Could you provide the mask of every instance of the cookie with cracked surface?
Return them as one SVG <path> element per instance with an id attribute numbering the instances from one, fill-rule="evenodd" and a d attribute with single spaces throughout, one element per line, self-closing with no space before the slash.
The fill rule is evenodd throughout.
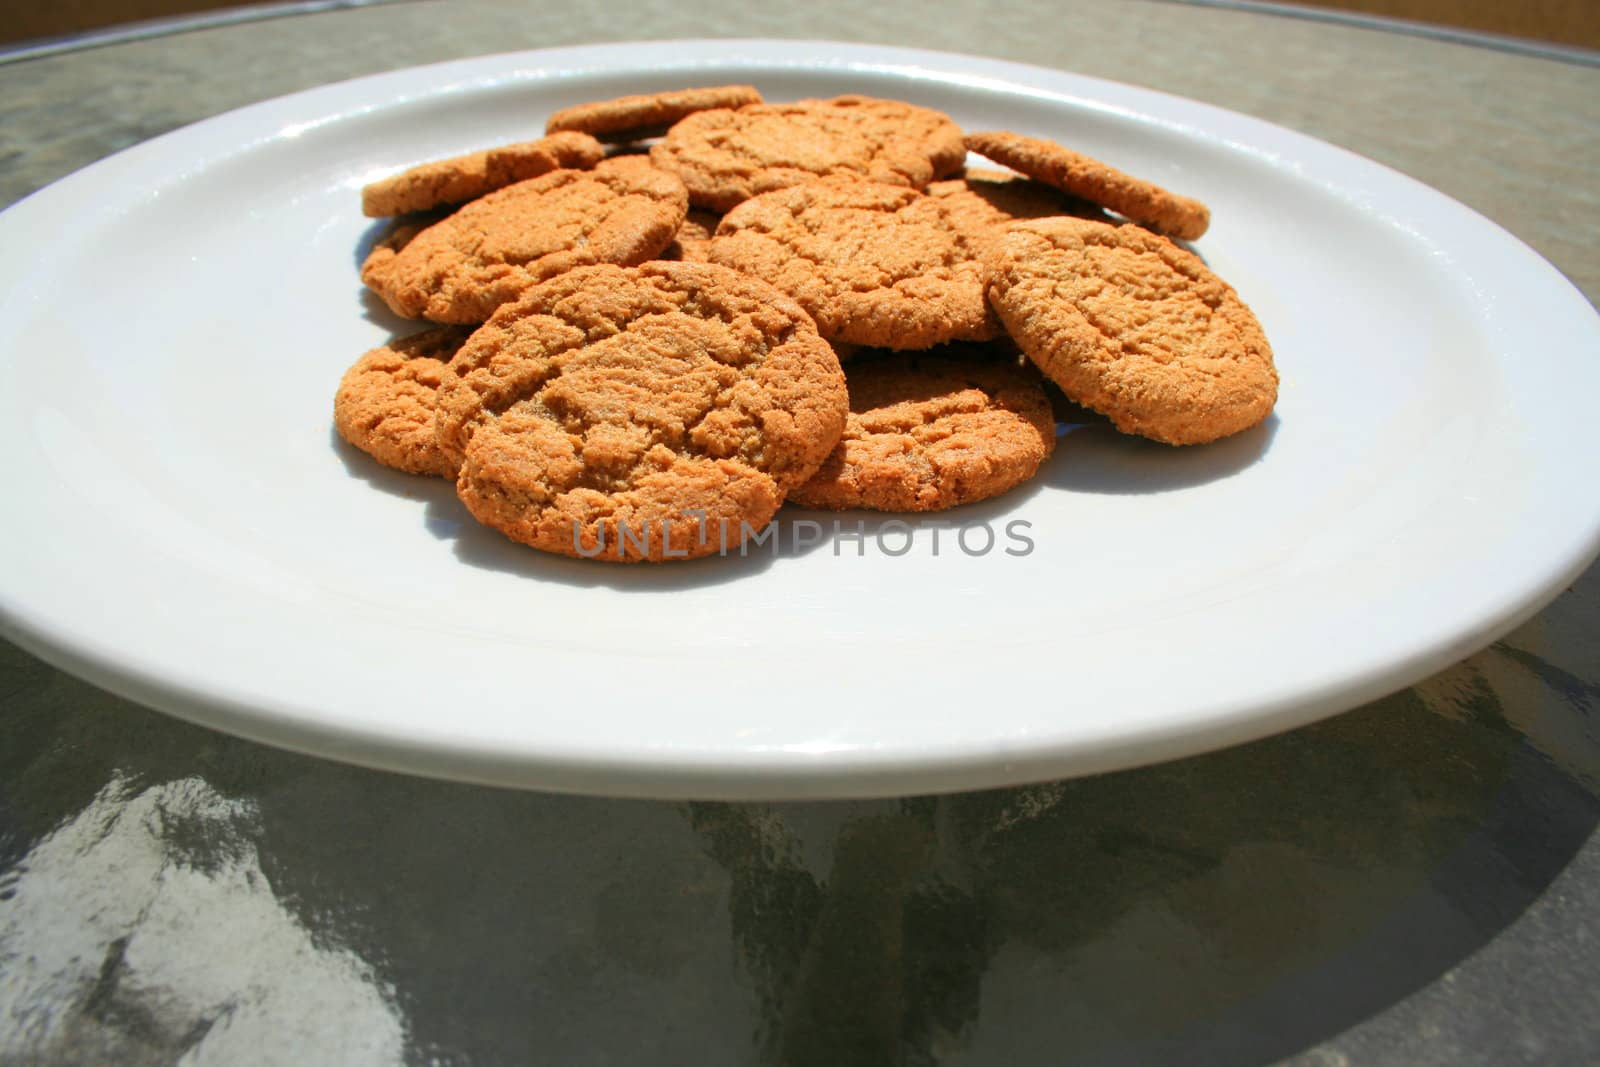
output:
<path id="1" fill-rule="evenodd" d="M 1199 258 L 1159 235 L 1131 224 L 1113 225 L 1075 219 L 1053 219 L 1011 224 L 991 265 L 988 296 L 1013 340 L 1072 400 L 1108 416 L 1119 430 L 1175 445 L 1205 443 L 1246 429 L 1266 419 L 1276 400 L 1278 380 L 1270 346 L 1253 314 L 1228 284 L 1211 272 Z"/>
<path id="2" fill-rule="evenodd" d="M 562 169 L 507 187 L 473 201 L 418 234 L 381 263 L 363 271 L 363 278 L 398 315 L 449 323 L 479 323 L 531 285 L 576 267 L 605 263 L 632 265 L 649 260 L 668 245 L 685 218 L 688 196 L 678 179 L 635 158 L 606 160 L 590 170 Z"/>
<path id="3" fill-rule="evenodd" d="M 697 112 L 676 124 L 650 150 L 656 165 L 681 176 L 696 206 L 723 213 L 755 195 L 837 174 L 852 175 L 883 183 L 921 189 L 931 181 L 959 169 L 967 155 L 959 127 L 943 113 L 905 103 L 858 96 L 748 106 L 740 109 Z"/>
<path id="4" fill-rule="evenodd" d="M 791 502 L 808 507 L 835 509 L 862 508 L 887 511 L 924 511 L 941 510 L 997 496 L 1032 478 L 1055 447 L 1055 420 L 1037 371 L 988 346 L 952 346 L 929 353 L 902 354 L 864 359 L 846 368 L 851 410 L 841 440 L 815 475 L 788 497 Z"/>
<path id="5" fill-rule="evenodd" d="M 1030 177 L 1104 207 L 1142 225 L 1182 240 L 1195 240 L 1206 232 L 1210 219 L 1209 208 L 1199 200 L 1174 194 L 1158 185 L 1133 177 L 1096 159 L 1071 150 L 1052 141 L 1024 136 L 1006 130 L 968 134 L 965 144 L 972 151 Z"/>
<path id="6" fill-rule="evenodd" d="M 980 251 L 968 234 L 953 224 L 940 200 L 906 187 L 837 177 L 766 193 L 744 202 L 723 218 L 709 251 L 710 260 L 769 281 L 795 298 L 815 319 L 823 337 L 854 344 L 901 349 L 922 349 L 953 340 L 983 340 L 999 333 L 984 299 Z"/>
<path id="7" fill-rule="evenodd" d="M 511 144 L 422 164 L 362 187 L 363 213 L 370 217 L 391 216 L 465 203 L 503 187 L 560 169 L 587 169 L 601 161 L 605 149 L 595 138 L 582 133 L 561 133 L 530 141 Z"/>
<path id="8" fill-rule="evenodd" d="M 674 90 L 659 93 L 629 95 L 605 101 L 582 104 L 556 112 L 547 119 L 546 132 L 578 131 L 608 142 L 627 143 L 660 136 L 675 123 L 697 112 L 716 109 L 735 109 L 764 102 L 761 95 L 752 85 L 726 85 Z"/>
<path id="9" fill-rule="evenodd" d="M 439 393 L 436 438 L 448 456 L 461 460 L 457 493 L 475 517 L 520 542 L 565 555 L 624 562 L 694 558 L 734 547 L 765 526 L 788 493 L 809 479 L 840 437 L 849 403 L 838 360 L 799 305 L 763 282 L 711 264 L 653 262 L 631 269 L 611 266 L 581 267 L 528 290 L 473 334 L 449 366 Z"/>
<path id="10" fill-rule="evenodd" d="M 334 425 L 342 438 L 386 466 L 410 473 L 454 477 L 456 467 L 438 447 L 435 439 L 436 393 L 447 364 L 472 331 L 460 326 L 444 326 L 422 331 L 368 351 L 343 375 L 334 400 Z"/>
<path id="11" fill-rule="evenodd" d="M 376 292 L 381 285 L 387 284 L 387 278 L 400 251 L 427 228 L 446 217 L 447 213 L 440 211 L 407 217 L 392 222 L 374 243 L 363 260 L 360 270 L 360 278 L 366 286 Z"/>
<path id="12" fill-rule="evenodd" d="M 981 240 L 998 238 L 998 228 L 1010 222 L 1062 216 L 1112 221 L 1098 206 L 1043 183 L 1015 174 L 995 170 L 968 167 L 960 175 L 931 183 L 926 190 L 928 196 L 938 198 L 956 225 L 974 234 Z"/>
<path id="13" fill-rule="evenodd" d="M 691 209 L 671 244 L 657 258 L 690 262 L 709 262 L 709 247 L 720 220 L 720 216 L 696 209 Z"/>

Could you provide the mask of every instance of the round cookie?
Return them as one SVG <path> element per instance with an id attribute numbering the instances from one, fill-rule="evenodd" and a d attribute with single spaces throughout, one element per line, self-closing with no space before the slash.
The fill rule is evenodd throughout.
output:
<path id="1" fill-rule="evenodd" d="M 591 170 L 559 170 L 507 187 L 473 201 L 418 234 L 398 250 L 363 268 L 363 279 L 399 315 L 449 323 L 479 323 L 528 286 L 573 268 L 601 263 L 632 265 L 650 259 L 667 246 L 684 220 L 688 201 L 681 182 L 636 157 L 604 161 Z"/>
<path id="2" fill-rule="evenodd" d="M 681 176 L 695 206 L 724 213 L 754 195 L 841 173 L 918 189 L 962 166 L 966 153 L 959 128 L 943 113 L 900 102 L 857 96 L 846 96 L 828 100 L 805 100 L 794 103 L 753 105 L 737 109 L 696 112 L 672 127 L 650 150 L 656 165 Z"/>
<path id="3" fill-rule="evenodd" d="M 608 142 L 625 143 L 659 136 L 675 123 L 696 112 L 715 109 L 734 109 L 763 102 L 760 93 L 753 87 L 745 84 L 675 90 L 653 94 L 629 95 L 610 100 L 583 104 L 556 112 L 547 121 L 546 132 L 552 134 L 558 131 L 578 131 Z"/>
<path id="4" fill-rule="evenodd" d="M 362 187 L 363 213 L 370 217 L 382 217 L 432 209 L 473 200 L 495 190 L 563 168 L 582 169 L 592 167 L 602 159 L 605 149 L 595 138 L 582 133 L 560 133 L 532 141 L 516 143 L 420 165 Z"/>
<path id="5" fill-rule="evenodd" d="M 389 225 L 381 237 L 376 240 L 364 259 L 360 271 L 361 280 L 367 287 L 376 291 L 382 286 L 388 284 L 388 276 L 400 251 L 426 229 L 446 216 L 445 212 L 434 212 L 397 220 Z"/>
<path id="6" fill-rule="evenodd" d="M 1048 217 L 1067 216 L 1112 221 L 1099 207 L 1046 184 L 1015 174 L 994 170 L 968 167 L 958 176 L 931 183 L 925 191 L 931 197 L 938 198 L 955 224 L 971 232 L 988 235 L 1007 223 Z"/>
<path id="7" fill-rule="evenodd" d="M 439 391 L 436 438 L 447 455 L 462 460 L 456 491 L 474 517 L 519 541 L 550 552 L 624 562 L 700 557 L 734 547 L 768 523 L 787 493 L 809 479 L 840 437 L 849 403 L 839 361 L 799 306 L 769 285 L 713 264 L 654 262 L 630 269 L 604 265 L 574 270 L 528 290 L 473 334 L 450 365 Z"/>
<path id="8" fill-rule="evenodd" d="M 386 466 L 410 473 L 453 477 L 457 468 L 438 447 L 435 439 L 436 395 L 445 367 L 472 331 L 462 326 L 437 327 L 390 342 L 364 354 L 344 375 L 337 390 L 334 407 L 335 427 L 342 438 Z"/>
<path id="9" fill-rule="evenodd" d="M 966 148 L 1023 174 L 1100 205 L 1127 218 L 1178 239 L 1194 240 L 1206 233 L 1210 218 L 1209 208 L 1200 201 L 1172 193 L 1159 186 L 1124 173 L 1104 163 L 1047 140 L 1028 137 L 1007 131 L 968 134 Z"/>
<path id="10" fill-rule="evenodd" d="M 709 247 L 721 218 L 712 213 L 694 209 L 689 211 L 684 222 L 671 243 L 657 258 L 690 262 L 709 262 Z"/>
<path id="11" fill-rule="evenodd" d="M 800 506 L 834 509 L 864 508 L 887 511 L 928 511 L 945 509 L 996 496 L 1033 477 L 1055 446 L 1055 424 L 1050 404 L 1035 370 L 989 348 L 954 346 L 932 353 L 902 354 L 853 362 L 846 370 L 851 409 L 841 440 L 812 479 L 788 496 Z"/>
<path id="12" fill-rule="evenodd" d="M 1076 219 L 1049 219 L 1010 225 L 992 262 L 988 296 L 1013 340 L 1073 401 L 1109 416 L 1119 430 L 1175 445 L 1205 443 L 1243 430 L 1264 420 L 1275 404 L 1278 381 L 1269 345 L 1256 319 L 1235 292 L 1197 257 L 1163 237 L 1131 224 L 1116 226 Z"/>
<path id="13" fill-rule="evenodd" d="M 984 299 L 980 248 L 952 222 L 940 201 L 909 188 L 847 178 L 832 178 L 766 193 L 744 202 L 723 218 L 709 251 L 710 260 L 769 281 L 795 298 L 814 318 L 823 337 L 854 344 L 901 349 L 922 349 L 953 340 L 982 340 L 999 332 Z"/>
<path id="14" fill-rule="evenodd" d="M 1099 207 L 1047 185 L 1012 173 L 969 167 L 956 177 L 931 183 L 925 192 L 940 201 L 954 226 L 965 235 L 975 257 L 985 262 L 994 254 L 1006 224 L 1017 221 L 1066 216 L 1112 221 Z"/>

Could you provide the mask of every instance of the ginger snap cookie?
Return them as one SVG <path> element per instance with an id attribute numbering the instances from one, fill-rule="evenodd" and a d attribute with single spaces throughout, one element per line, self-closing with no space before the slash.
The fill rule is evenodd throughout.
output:
<path id="1" fill-rule="evenodd" d="M 926 190 L 927 195 L 939 199 L 954 222 L 959 226 L 972 231 L 992 230 L 1011 222 L 1058 216 L 1068 216 L 1112 221 L 1098 206 L 1053 187 L 1020 175 L 996 170 L 968 167 L 960 175 L 931 183 Z"/>
<path id="2" fill-rule="evenodd" d="M 667 246 L 686 217 L 687 196 L 680 180 L 634 156 L 600 163 L 590 170 L 562 169 L 506 187 L 471 202 L 421 232 L 393 253 L 386 252 L 363 268 L 363 279 L 399 315 L 448 323 L 479 323 L 530 285 L 576 267 L 604 263 L 631 265 L 650 259 Z"/>
<path id="3" fill-rule="evenodd" d="M 788 497 L 801 506 L 834 509 L 864 508 L 887 511 L 928 511 L 945 509 L 999 495 L 1033 477 L 1055 446 L 1055 420 L 1037 371 L 988 346 L 953 346 L 929 352 L 866 358 L 846 368 L 851 410 L 841 440 L 813 477 Z"/>
<path id="4" fill-rule="evenodd" d="M 474 333 L 449 366 L 439 391 L 436 439 L 449 457 L 461 459 L 457 493 L 475 517 L 520 542 L 559 554 L 624 562 L 694 558 L 734 548 L 766 525 L 787 493 L 811 477 L 842 433 L 848 406 L 845 381 L 837 359 L 803 310 L 776 288 L 712 264 L 653 262 L 637 267 L 596 266 L 573 270 L 527 290 Z"/>
<path id="5" fill-rule="evenodd" d="M 602 160 L 605 148 L 594 138 L 582 133 L 560 133 L 536 140 L 506 145 L 420 165 L 362 187 L 363 213 L 370 217 L 390 216 L 463 203 L 517 182 L 527 180 L 558 169 L 586 169 Z"/>
<path id="6" fill-rule="evenodd" d="M 883 183 L 918 188 L 959 168 L 967 155 L 959 127 L 942 113 L 905 103 L 858 96 L 696 112 L 676 124 L 650 150 L 655 164 L 682 177 L 695 206 L 723 213 L 755 195 L 836 174 L 852 175 Z"/>
<path id="7" fill-rule="evenodd" d="M 661 254 L 659 258 L 689 262 L 709 262 L 709 247 L 720 220 L 719 215 L 691 208 L 672 242 Z"/>
<path id="8" fill-rule="evenodd" d="M 1008 227 L 991 265 L 988 296 L 1013 340 L 1073 401 L 1109 416 L 1119 430 L 1175 445 L 1205 443 L 1247 429 L 1265 419 L 1275 403 L 1278 381 L 1269 344 L 1254 316 L 1233 290 L 1197 257 L 1167 239 L 1131 224 L 1115 225 L 1065 218 L 1016 223 Z"/>
<path id="9" fill-rule="evenodd" d="M 546 132 L 552 134 L 558 131 L 578 131 L 608 142 L 626 143 L 662 135 L 672 125 L 693 113 L 716 109 L 735 109 L 763 102 L 759 92 L 750 85 L 728 85 L 683 89 L 651 94 L 629 95 L 605 101 L 589 103 L 561 110 L 551 115 L 546 123 Z"/>
<path id="10" fill-rule="evenodd" d="M 435 442 L 436 394 L 446 365 L 472 331 L 464 327 L 444 325 L 399 339 L 365 353 L 342 377 L 334 400 L 335 427 L 342 438 L 386 466 L 410 473 L 454 477 L 455 467 Z"/>
<path id="11" fill-rule="evenodd" d="M 400 251 L 422 232 L 445 217 L 448 213 L 440 211 L 406 217 L 392 222 L 375 242 L 364 258 L 360 271 L 361 280 L 368 288 L 378 291 L 381 286 L 387 284 L 387 278 Z"/>
<path id="12" fill-rule="evenodd" d="M 1138 179 L 1099 161 L 1048 140 L 1028 137 L 1007 131 L 969 133 L 965 142 L 968 149 L 1028 176 L 1092 202 L 1143 225 L 1184 241 L 1198 239 L 1209 227 L 1210 213 L 1206 205 L 1195 199 L 1176 195 L 1153 183 Z"/>
<path id="13" fill-rule="evenodd" d="M 999 333 L 985 301 L 979 250 L 968 235 L 952 223 L 941 201 L 910 188 L 839 176 L 765 193 L 741 204 L 723 218 L 709 251 L 710 260 L 769 281 L 796 299 L 812 315 L 823 337 L 854 344 L 901 349 L 922 349 L 953 340 L 982 340 Z"/>

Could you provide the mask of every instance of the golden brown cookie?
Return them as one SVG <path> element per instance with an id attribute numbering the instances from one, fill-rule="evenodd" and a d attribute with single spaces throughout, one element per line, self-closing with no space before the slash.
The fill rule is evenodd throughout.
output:
<path id="1" fill-rule="evenodd" d="M 1098 206 L 1045 184 L 1019 175 L 996 170 L 969 167 L 957 176 L 931 183 L 926 190 L 927 195 L 939 199 L 955 224 L 967 230 L 977 232 L 994 230 L 1010 222 L 1050 217 L 1069 216 L 1111 221 Z"/>
<path id="2" fill-rule="evenodd" d="M 432 212 L 420 215 L 414 215 L 392 222 L 375 242 L 364 259 L 359 273 L 364 284 L 375 291 L 388 283 L 388 276 L 400 251 L 423 231 L 446 216 L 445 212 Z"/>
<path id="3" fill-rule="evenodd" d="M 463 203 L 509 185 L 562 168 L 582 169 L 594 166 L 603 156 L 604 148 L 595 138 L 582 133 L 560 133 L 536 140 L 512 144 L 419 165 L 401 173 L 366 185 L 362 190 L 363 212 L 370 217 L 390 216 Z"/>
<path id="4" fill-rule="evenodd" d="M 1204 234 L 1209 226 L 1210 210 L 1200 201 L 1172 193 L 1155 184 L 1132 177 L 1104 163 L 1047 140 L 1022 136 L 1008 131 L 972 133 L 965 138 L 967 148 L 991 160 L 1104 207 L 1138 223 L 1183 240 L 1195 240 Z"/>
<path id="5" fill-rule="evenodd" d="M 436 437 L 448 455 L 463 459 L 456 491 L 474 516 L 517 541 L 548 551 L 625 562 L 690 558 L 717 553 L 762 530 L 789 491 L 809 479 L 840 437 L 849 403 L 837 358 L 800 307 L 768 284 L 711 264 L 654 262 L 633 269 L 603 266 L 576 269 L 528 290 L 474 333 L 449 367 L 439 392 Z"/>
<path id="6" fill-rule="evenodd" d="M 752 196 L 830 175 L 845 174 L 918 189 L 961 166 L 966 154 L 959 128 L 943 113 L 900 102 L 855 96 L 699 112 L 674 125 L 650 151 L 656 165 L 681 176 L 696 206 L 723 213 Z"/>
<path id="7" fill-rule="evenodd" d="M 888 511 L 928 511 L 945 509 L 999 495 L 1033 477 L 1055 446 L 1055 421 L 1037 371 L 989 347 L 953 346 L 933 352 L 864 358 L 846 369 L 851 408 L 841 440 L 814 476 L 788 497 L 791 502 L 808 507 L 836 509 L 863 508 Z"/>
<path id="8" fill-rule="evenodd" d="M 1172 444 L 1204 443 L 1245 429 L 1265 419 L 1275 403 L 1278 382 L 1270 347 L 1256 319 L 1229 285 L 1212 273 L 1200 259 L 1161 236 L 1131 224 L 1116 226 L 1076 219 L 1051 219 L 1011 224 L 993 261 L 988 296 L 1013 340 L 1072 400 L 1109 416 L 1120 430 Z"/>
<path id="9" fill-rule="evenodd" d="M 689 211 L 674 239 L 658 258 L 691 262 L 709 262 L 709 247 L 721 218 L 712 213 L 695 209 Z"/>
<path id="10" fill-rule="evenodd" d="M 634 157 L 604 161 L 591 170 L 558 170 L 483 196 L 421 232 L 396 252 L 386 253 L 363 269 L 363 278 L 398 315 L 451 323 L 479 323 L 528 286 L 575 267 L 604 263 L 631 265 L 650 259 L 667 246 L 685 218 L 688 199 L 680 181 Z"/>
<path id="11" fill-rule="evenodd" d="M 854 344 L 901 349 L 922 349 L 953 340 L 981 340 L 999 332 L 985 302 L 980 259 L 970 237 L 952 223 L 940 201 L 909 188 L 837 176 L 766 193 L 744 202 L 723 218 L 709 252 L 710 260 L 767 280 L 795 298 L 814 317 L 822 336 Z"/>
<path id="12" fill-rule="evenodd" d="M 384 465 L 410 473 L 454 477 L 455 467 L 434 441 L 436 393 L 446 365 L 472 331 L 462 326 L 437 327 L 390 342 L 364 354 L 343 376 L 334 400 L 335 425 L 340 437 Z"/>
<path id="13" fill-rule="evenodd" d="M 721 86 L 683 89 L 652 94 L 630 95 L 606 101 L 588 103 L 559 111 L 549 116 L 545 132 L 578 131 L 608 142 L 626 143 L 659 136 L 675 123 L 693 113 L 715 109 L 735 109 L 748 105 L 762 103 L 762 97 L 754 87 L 746 85 Z"/>

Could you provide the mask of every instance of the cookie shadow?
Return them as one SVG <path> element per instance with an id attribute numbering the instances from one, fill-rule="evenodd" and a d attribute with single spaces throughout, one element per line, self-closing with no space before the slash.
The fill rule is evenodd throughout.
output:
<path id="1" fill-rule="evenodd" d="M 402 499 L 425 502 L 431 515 L 436 505 L 442 510 L 448 505 L 453 504 L 459 507 L 453 485 L 449 480 L 439 477 L 411 474 L 382 465 L 366 453 L 345 441 L 334 427 L 329 426 L 329 435 L 332 449 L 349 475 L 364 482 L 370 487 Z"/>
<path id="2" fill-rule="evenodd" d="M 449 216 L 455 208 L 438 208 L 395 216 L 372 218 L 354 246 L 353 262 L 358 274 L 374 247 L 402 229 L 411 228 L 419 232 Z"/>
<path id="3" fill-rule="evenodd" d="M 1210 266 L 1209 261 L 1199 247 L 1194 242 L 1172 237 L 1168 237 L 1174 244 L 1193 255 L 1209 268 Z"/>
<path id="4" fill-rule="evenodd" d="M 738 581 L 762 573 L 783 561 L 810 554 L 823 546 L 802 536 L 796 518 L 781 513 L 772 521 L 768 539 L 757 545 L 730 546 L 728 553 L 662 564 L 642 563 L 622 564 L 580 560 L 542 552 L 512 541 L 497 531 L 475 521 L 452 493 L 448 502 L 429 501 L 425 518 L 429 531 L 454 541 L 455 556 L 465 565 L 520 577 L 584 588 L 603 587 L 633 593 L 668 593 Z"/>
<path id="5" fill-rule="evenodd" d="M 393 312 L 376 293 L 364 287 L 359 290 L 359 299 L 363 317 L 368 321 L 380 327 L 398 339 L 406 337 L 436 327 L 437 323 L 422 320 L 408 319 Z"/>
<path id="6" fill-rule="evenodd" d="M 452 540 L 457 558 L 471 567 L 586 588 L 600 586 L 629 592 L 666 593 L 733 582 L 752 577 L 790 560 L 826 551 L 834 556 L 898 555 L 911 550 L 912 542 L 935 536 L 935 530 L 951 530 L 942 549 L 952 554 L 965 550 L 957 539 L 965 528 L 988 528 L 985 551 L 993 550 L 997 529 L 1042 488 L 1037 479 L 997 498 L 933 513 L 896 513 L 859 510 L 831 511 L 784 505 L 761 536 L 716 555 L 666 564 L 616 564 L 574 559 L 530 549 L 473 520 L 452 492 L 428 499 L 424 522 L 435 536 Z"/>
<path id="7" fill-rule="evenodd" d="M 331 446 L 349 474 L 377 490 L 424 504 L 422 520 L 427 531 L 439 540 L 451 542 L 456 558 L 465 565 L 527 579 L 559 583 L 580 588 L 605 587 L 629 592 L 666 593 L 736 581 L 764 572 L 781 561 L 807 555 L 832 543 L 830 538 L 819 538 L 806 522 L 810 513 L 795 514 L 787 508 L 774 519 L 770 533 L 760 544 L 732 545 L 726 554 L 662 564 L 620 564 L 580 560 L 549 554 L 512 541 L 497 531 L 475 521 L 458 499 L 453 483 L 443 478 L 409 474 L 386 467 L 344 440 L 330 427 Z"/>
<path id="8" fill-rule="evenodd" d="M 401 225 L 396 219 L 373 219 L 362 232 L 362 236 L 355 243 L 355 273 L 360 274 L 362 266 L 381 240 Z"/>
<path id="9" fill-rule="evenodd" d="M 1268 453 L 1280 422 L 1274 413 L 1256 427 L 1223 440 L 1200 446 L 1176 447 L 1121 433 L 1106 420 L 1058 423 L 1058 448 L 1040 478 L 1045 486 L 1095 494 L 1148 494 L 1186 489 L 1231 477 L 1253 465 Z"/>
<path id="10" fill-rule="evenodd" d="M 407 336 L 429 328 L 436 324 L 406 318 L 393 312 L 377 294 L 363 285 L 358 290 L 363 317 L 398 337 Z M 425 213 L 390 218 L 373 219 L 355 244 L 353 263 L 358 279 L 363 266 L 374 247 L 401 227 L 444 216 L 435 213 Z"/>
<path id="11" fill-rule="evenodd" d="M 935 531 L 949 530 L 948 540 L 941 538 L 939 550 L 955 553 L 960 549 L 954 539 L 962 529 L 986 526 L 993 531 L 1018 514 L 1026 503 L 1044 489 L 1041 478 L 1037 477 L 998 496 L 951 508 L 926 512 L 890 512 L 861 509 L 838 510 L 810 509 L 787 503 L 779 516 L 821 527 L 819 548 L 829 549 L 834 555 L 899 555 L 902 545 L 909 551 L 910 539 L 927 539 L 931 547 Z"/>

